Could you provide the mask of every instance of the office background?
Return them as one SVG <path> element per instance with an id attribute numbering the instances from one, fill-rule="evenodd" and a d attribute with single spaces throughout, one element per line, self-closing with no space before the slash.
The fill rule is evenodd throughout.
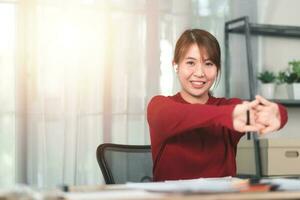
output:
<path id="1" fill-rule="evenodd" d="M 300 2 L 295 0 L 83 0 L 0 0 L 0 140 L 0 186 L 8 186 L 17 183 L 25 183 L 38 187 L 53 187 L 60 184 L 94 184 L 103 183 L 103 179 L 96 161 L 95 151 L 98 144 L 105 142 L 132 144 L 149 144 L 149 134 L 145 114 L 147 103 L 152 96 L 157 94 L 170 95 L 177 91 L 179 87 L 171 65 L 173 50 L 178 36 L 187 28 L 201 28 L 212 32 L 218 39 L 224 50 L 224 24 L 227 20 L 247 15 L 252 22 L 300 26 L 299 13 Z M 285 68 L 290 59 L 300 59 L 299 41 L 293 40 L 257 38 L 252 42 L 258 70 L 266 68 L 277 70 Z M 247 98 L 248 85 L 244 81 L 246 77 L 242 38 L 238 36 L 234 41 L 232 51 L 237 56 L 232 59 L 234 96 Z M 290 120 L 285 129 L 269 137 L 299 137 L 297 121 L 299 117 L 299 108 L 288 108 Z M 215 92 L 215 96 L 225 96 L 223 76 Z"/>

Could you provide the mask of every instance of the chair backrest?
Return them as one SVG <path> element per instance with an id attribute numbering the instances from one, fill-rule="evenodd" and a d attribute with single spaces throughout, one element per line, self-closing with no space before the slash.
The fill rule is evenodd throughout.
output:
<path id="1" fill-rule="evenodd" d="M 97 156 L 97 160 L 105 180 L 106 184 L 122 184 L 128 182 L 148 182 L 152 181 L 152 170 L 153 162 L 152 164 L 151 145 L 125 145 L 117 144 L 105 143 L 98 146 L 96 156 Z"/>

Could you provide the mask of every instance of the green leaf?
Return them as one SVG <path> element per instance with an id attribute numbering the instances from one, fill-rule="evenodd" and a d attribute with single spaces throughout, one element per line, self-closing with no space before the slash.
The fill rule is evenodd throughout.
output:
<path id="1" fill-rule="evenodd" d="M 260 73 L 259 74 L 257 78 L 263 83 L 271 83 L 275 82 L 276 78 L 275 74 L 273 72 L 266 70 Z"/>

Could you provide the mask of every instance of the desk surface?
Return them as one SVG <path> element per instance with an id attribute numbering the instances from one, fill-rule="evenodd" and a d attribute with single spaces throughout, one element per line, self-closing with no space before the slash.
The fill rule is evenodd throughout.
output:
<path id="1" fill-rule="evenodd" d="M 104 185 L 100 186 L 96 186 L 90 187 L 91 186 L 81 187 L 78 186 L 71 189 L 78 194 L 82 194 L 88 192 L 94 191 L 95 192 L 99 192 L 99 196 L 94 199 L 118 199 L 122 200 L 129 199 L 154 200 L 158 199 L 165 200 L 199 200 L 197 199 L 206 200 L 213 200 L 224 199 L 222 200 L 251 199 L 300 199 L 300 191 L 292 191 L 278 192 L 280 191 L 272 192 L 261 192 L 229 193 L 207 194 L 192 194 L 170 193 L 163 193 L 147 192 L 132 190 L 125 189 L 124 185 Z M 101 193 L 106 194 L 104 193 L 110 192 L 116 196 L 107 197 L 109 196 L 101 196 Z M 73 200 L 73 198 L 68 198 L 68 196 L 64 199 Z M 80 200 L 82 198 L 75 198 L 76 200 Z M 132 191 L 132 195 L 125 195 L 131 193 Z M 118 197 L 117 193 L 120 192 Z"/>
<path id="2" fill-rule="evenodd" d="M 300 199 L 300 191 L 298 192 L 276 192 L 252 193 L 240 193 L 220 194 L 196 194 L 192 195 L 176 196 L 165 198 L 167 200 L 171 199 L 178 200 L 184 199 L 185 200 L 194 200 L 198 199 L 205 200 L 212 200 L 212 199 L 216 200 L 220 199 L 225 200 L 235 200 L 240 199 L 238 200 L 253 199 L 259 199 L 263 200 L 268 199 Z"/>

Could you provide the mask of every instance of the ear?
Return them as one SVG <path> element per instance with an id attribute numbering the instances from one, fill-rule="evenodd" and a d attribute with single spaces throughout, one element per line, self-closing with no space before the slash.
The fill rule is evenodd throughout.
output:
<path id="1" fill-rule="evenodd" d="M 177 74 L 178 72 L 178 65 L 174 65 L 174 70 Z"/>
<path id="2" fill-rule="evenodd" d="M 178 65 L 174 62 L 172 63 L 174 68 L 175 73 L 179 72 L 178 71 Z"/>

